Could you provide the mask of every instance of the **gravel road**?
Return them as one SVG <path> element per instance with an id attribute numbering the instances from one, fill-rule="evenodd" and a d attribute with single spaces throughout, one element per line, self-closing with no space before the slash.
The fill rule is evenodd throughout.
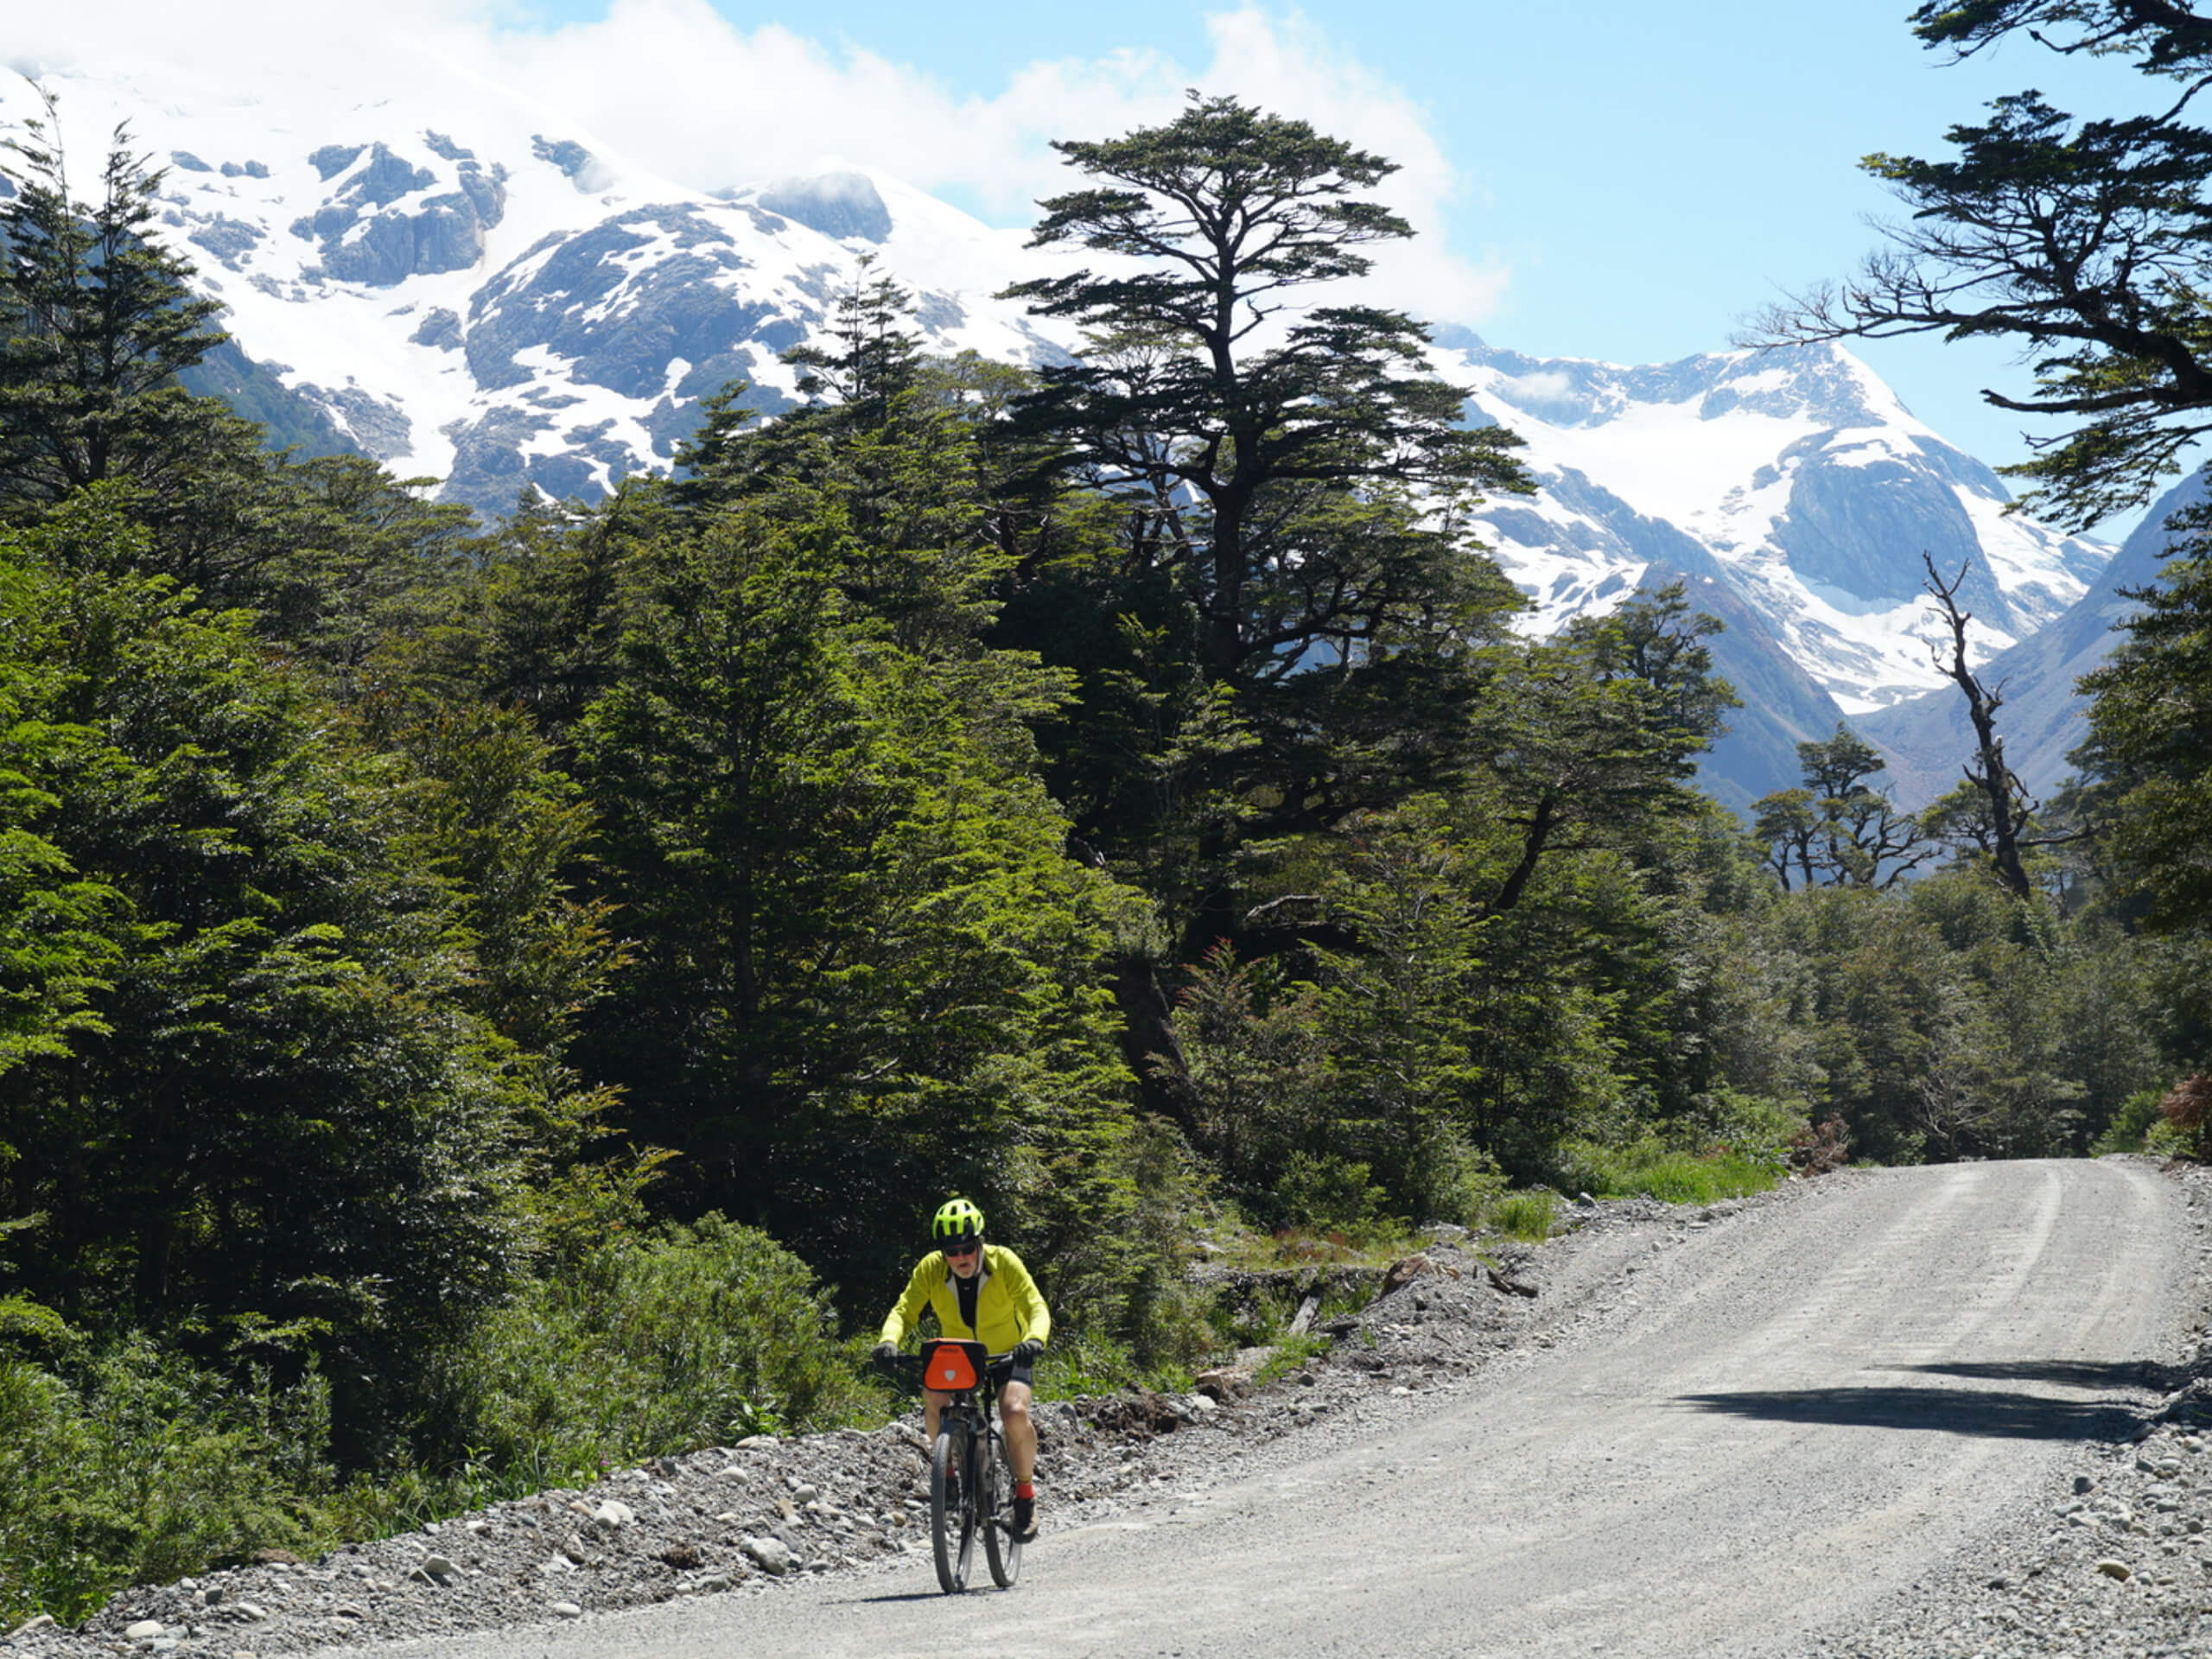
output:
<path id="1" fill-rule="evenodd" d="M 476 1633 L 345 1649 L 387 1659 L 664 1659 L 681 1655 L 1390 1655 L 1904 1656 L 2182 1653 L 2212 1651 L 2212 1547 L 2193 1477 L 2205 1293 L 2202 1186 L 2133 1158 L 1849 1172 L 1711 1216 L 1642 1211 L 1536 1252 L 1541 1297 L 1523 1300 L 1465 1258 L 1385 1297 L 1290 1394 L 1164 1438 L 1146 1476 L 1132 1454 L 1085 1488 L 1048 1446 L 1043 1476 L 1053 1522 L 1014 1592 L 938 1596 L 924 1547 L 845 1570 L 781 1579 L 754 1594 L 700 1596 Z M 245 1630 L 210 1651 L 246 1650 Z"/>

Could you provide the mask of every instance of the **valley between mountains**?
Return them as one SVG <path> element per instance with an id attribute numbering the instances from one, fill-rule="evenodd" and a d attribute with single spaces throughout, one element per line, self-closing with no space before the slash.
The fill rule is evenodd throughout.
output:
<path id="1" fill-rule="evenodd" d="M 1122 1399 L 1048 1408 L 1040 1480 L 1048 1522 L 1014 1591 L 939 1596 L 910 1505 L 920 1463 L 908 1427 L 706 1452 L 293 1567 L 258 1567 L 121 1599 L 84 1632 L 20 1631 L 12 1649 L 52 1656 L 150 1650 L 251 1655 L 336 1648 L 402 1659 L 714 1654 L 1311 1655 L 1986 1656 L 2201 1653 L 2212 1639 L 2212 1402 L 2205 1366 L 2207 1178 L 2129 1157 L 1846 1172 L 1704 1212 L 1643 1201 L 1576 1206 L 1573 1230 L 1530 1252 L 1483 1262 L 1465 1241 L 1440 1241 L 1302 1371 L 1229 1401 Z"/>

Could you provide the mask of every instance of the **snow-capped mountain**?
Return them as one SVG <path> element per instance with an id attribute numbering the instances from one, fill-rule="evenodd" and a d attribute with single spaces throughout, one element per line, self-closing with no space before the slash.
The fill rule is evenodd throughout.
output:
<path id="1" fill-rule="evenodd" d="M 162 219 L 259 377 L 316 413 L 346 442 L 408 474 L 441 480 L 441 494 L 494 513 L 510 509 L 524 482 L 556 496 L 597 497 L 625 473 L 662 467 L 697 420 L 699 398 L 741 377 L 766 410 L 787 404 L 795 378 L 778 355 L 823 326 L 869 255 L 915 294 L 917 321 L 933 348 L 1027 361 L 1061 349 L 991 293 L 1041 265 L 1019 232 L 995 230 L 886 175 L 847 169 L 706 196 L 638 168 L 524 99 L 429 57 L 405 92 L 363 97 L 331 85 L 257 88 L 251 95 L 186 83 L 159 67 L 47 79 L 76 148 L 126 122 L 135 147 L 164 170 Z M 40 113 L 28 86 L 0 86 L 0 122 Z"/>
<path id="2" fill-rule="evenodd" d="M 1974 615 L 1983 658 L 2019 642 L 2074 604 L 2113 555 L 2110 545 L 2060 534 L 2006 511 L 2011 498 L 1993 472 L 1922 426 L 1863 363 L 1835 346 L 1699 356 L 1672 364 L 1635 367 L 1493 352 L 1465 334 L 1452 337 L 1480 414 L 1521 434 L 1544 489 L 1535 501 L 1496 506 L 1485 517 L 1489 539 L 1548 620 L 1576 613 L 1636 586 L 1648 563 L 1715 577 L 1741 596 L 1846 715 L 1859 715 L 1947 683 L 1933 658 L 1923 554 L 1948 577 L 1968 569 L 1960 600 Z"/>
<path id="3" fill-rule="evenodd" d="M 653 174 L 520 94 L 426 55 L 418 77 L 366 95 L 341 83 L 217 87 L 155 65 L 48 78 L 79 157 L 119 122 L 166 175 L 161 193 L 167 232 L 194 259 L 241 352 L 209 366 L 211 382 L 292 435 L 351 445 L 489 514 L 509 510 L 524 486 L 592 499 L 627 473 L 664 468 L 709 394 L 741 378 L 761 409 L 785 406 L 795 378 L 778 354 L 822 328 L 870 261 L 914 294 L 916 326 L 931 350 L 1036 362 L 1077 344 L 995 296 L 1009 283 L 1052 268 L 1019 231 L 991 228 L 883 173 L 847 168 L 707 195 Z M 1745 699 L 1705 778 L 1735 805 L 1798 780 L 1794 744 L 1945 684 L 1934 663 L 1922 554 L 1965 581 L 1981 658 L 2018 645 L 2082 598 L 2113 550 L 2010 514 L 1996 476 L 1915 420 L 1866 366 L 1838 347 L 1708 355 L 1644 367 L 1517 355 L 1449 327 L 1438 331 L 1437 368 L 1469 391 L 1469 415 L 1519 432 L 1541 493 L 1490 504 L 1482 532 L 1533 602 L 1529 626 L 1541 631 L 1678 576 L 1730 626 L 1715 654 Z M 39 113 L 28 86 L 0 86 L 0 123 Z"/>

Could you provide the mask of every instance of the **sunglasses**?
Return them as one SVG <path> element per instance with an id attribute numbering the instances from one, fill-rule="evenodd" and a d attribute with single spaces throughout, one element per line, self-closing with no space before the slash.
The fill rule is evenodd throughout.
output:
<path id="1" fill-rule="evenodd" d="M 981 1249 L 980 1240 L 969 1239 L 948 1241 L 942 1247 L 944 1254 L 949 1256 L 966 1255 L 976 1253 Z"/>

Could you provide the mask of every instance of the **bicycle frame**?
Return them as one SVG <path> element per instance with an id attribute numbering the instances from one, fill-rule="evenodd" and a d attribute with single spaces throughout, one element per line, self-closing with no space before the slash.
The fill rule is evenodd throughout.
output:
<path id="1" fill-rule="evenodd" d="M 923 1386 L 947 1397 L 939 1408 L 938 1433 L 931 1452 L 931 1504 L 932 1543 L 940 1586 L 950 1594 L 967 1588 L 976 1533 L 982 1533 L 993 1580 L 1001 1587 L 1011 1587 L 1018 1573 L 1021 1544 L 999 1511 L 1011 1498 L 1011 1465 L 994 1411 L 996 1394 L 1011 1363 L 1007 1356 L 990 1357 L 982 1343 L 938 1339 L 924 1342 L 918 1363 Z"/>

